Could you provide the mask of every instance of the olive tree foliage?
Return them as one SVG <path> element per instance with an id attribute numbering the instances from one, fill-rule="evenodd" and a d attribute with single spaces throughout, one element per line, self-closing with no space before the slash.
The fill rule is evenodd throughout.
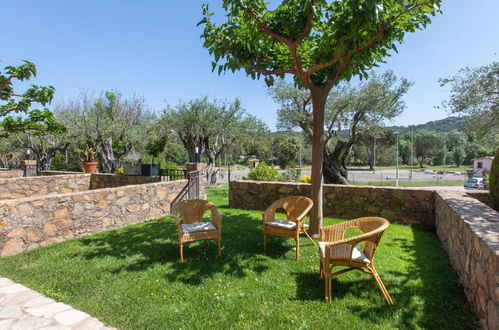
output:
<path id="1" fill-rule="evenodd" d="M 326 183 L 348 184 L 347 172 L 345 163 L 353 144 L 362 142 L 361 139 L 368 139 L 369 135 L 373 136 L 379 133 L 379 127 L 386 120 L 393 119 L 403 111 L 405 104 L 402 99 L 408 90 L 412 83 L 402 78 L 399 83 L 393 72 L 389 71 L 381 75 L 372 74 L 370 79 L 355 86 L 346 84 L 337 87 L 332 90 L 325 109 L 324 154 L 324 179 Z M 272 96 L 281 106 L 278 112 L 278 124 L 280 128 L 285 129 L 301 128 L 311 140 L 313 134 L 312 105 L 310 93 L 306 90 L 297 88 L 281 80 L 270 89 Z M 380 146 L 390 142 L 390 137 L 387 137 L 387 141 L 380 140 Z M 345 134 L 347 138 L 339 138 Z"/>
<path id="2" fill-rule="evenodd" d="M 212 67 L 219 72 L 243 70 L 254 79 L 264 76 L 267 84 L 272 85 L 276 76 L 292 75 L 298 85 L 307 88 L 311 94 L 313 107 L 313 135 L 311 196 L 314 202 L 310 232 L 315 235 L 322 224 L 322 172 L 324 112 L 327 98 L 332 87 L 344 80 L 349 80 L 353 75 L 367 76 L 367 71 L 396 49 L 396 42 L 401 42 L 407 32 L 411 32 L 424 27 L 431 22 L 431 16 L 439 12 L 440 0 L 385 1 L 375 0 L 336 0 L 332 1 L 318 0 L 286 0 L 272 4 L 273 10 L 269 8 L 270 4 L 262 0 L 223 0 L 222 5 L 226 17 L 216 24 L 207 4 L 202 7 L 204 16 L 199 24 L 204 25 L 203 37 L 205 46 L 214 57 Z"/>
<path id="3" fill-rule="evenodd" d="M 17 136 L 19 143 L 26 149 L 31 151 L 37 161 L 37 166 L 39 171 L 51 170 L 51 159 L 58 153 L 64 153 L 69 146 L 69 142 L 66 138 L 65 134 L 35 134 L 25 133 Z"/>
<path id="4" fill-rule="evenodd" d="M 396 136 L 392 130 L 380 127 L 373 126 L 371 130 L 367 133 L 360 136 L 359 142 L 364 146 L 367 153 L 367 160 L 370 170 L 374 170 L 375 155 L 385 148 L 394 145 L 396 142 Z M 400 153 L 403 159 L 402 151 Z"/>
<path id="5" fill-rule="evenodd" d="M 12 136 L 4 138 L 0 138 L 0 167 L 4 168 L 8 168 L 17 164 L 22 160 L 24 155 L 24 151 L 23 147 L 18 140 L 16 136 Z"/>
<path id="6" fill-rule="evenodd" d="M 134 96 L 127 98 L 117 92 L 106 91 L 97 95 L 88 91 L 82 93 L 79 97 L 56 107 L 56 114 L 68 129 L 68 139 L 76 144 L 85 144 L 92 148 L 97 149 L 99 164 L 103 172 L 112 173 L 119 165 L 119 160 L 133 150 L 144 150 L 145 145 L 149 139 L 149 134 L 152 128 L 153 118 L 147 109 L 144 99 Z"/>
<path id="7" fill-rule="evenodd" d="M 415 155 L 420 165 L 420 169 L 424 167 L 425 160 L 433 156 L 434 154 L 442 149 L 442 140 L 438 135 L 433 132 L 426 131 L 422 131 L 415 135 L 414 141 Z"/>
<path id="8" fill-rule="evenodd" d="M 175 107 L 168 106 L 162 117 L 162 122 L 164 127 L 171 130 L 177 136 L 184 146 L 187 151 L 190 163 L 195 161 L 195 151 L 197 147 L 200 155 L 204 155 L 207 159 L 209 182 L 213 182 L 213 178 L 215 161 L 224 151 L 233 146 L 236 141 L 241 144 L 245 141 L 268 131 L 267 126 L 255 117 L 246 113 L 238 99 L 232 102 L 221 100 L 216 100 L 211 101 L 206 97 L 202 97 L 185 102 L 181 102 Z"/>
<path id="9" fill-rule="evenodd" d="M 456 75 L 449 77 L 440 79 L 441 86 L 450 85 L 451 89 L 450 100 L 443 103 L 443 106 L 451 111 L 451 112 L 470 116 L 468 121 L 467 128 L 480 134 L 499 134 L 499 62 L 496 61 L 490 64 L 474 68 L 462 68 Z"/>
<path id="10" fill-rule="evenodd" d="M 43 86 L 32 85 L 22 93 L 16 92 L 14 86 L 14 81 L 26 81 L 36 76 L 37 73 L 36 66 L 31 62 L 24 60 L 24 63 L 18 66 L 7 66 L 0 73 L 0 139 L 21 132 L 41 133 L 48 132 L 63 132 L 65 127 L 56 121 L 52 112 L 48 108 L 38 109 L 30 109 L 34 103 L 38 103 L 44 107 L 51 103 L 56 89 L 52 86 L 45 87 Z"/>

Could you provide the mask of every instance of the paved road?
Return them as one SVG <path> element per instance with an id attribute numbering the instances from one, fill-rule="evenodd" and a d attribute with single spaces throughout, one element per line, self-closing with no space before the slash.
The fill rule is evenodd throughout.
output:
<path id="1" fill-rule="evenodd" d="M 396 170 L 382 170 L 375 173 L 368 171 L 349 171 L 349 179 L 354 182 L 387 181 L 387 180 L 394 181 L 396 177 Z M 445 181 L 453 181 L 460 180 L 465 181 L 465 176 L 463 175 L 446 174 L 444 175 L 426 174 L 420 171 L 414 171 L 412 174 L 412 181 L 428 181 L 428 186 L 438 185 L 438 186 L 442 185 Z M 247 170 L 240 171 L 231 171 L 231 181 L 241 180 L 244 177 L 248 175 L 249 171 Z M 408 170 L 399 170 L 399 181 L 401 182 L 410 180 L 411 172 Z M 228 181 L 227 171 L 224 171 L 217 181 L 221 183 L 227 183 Z M 302 171 L 302 175 L 310 175 L 310 171 L 307 170 Z"/>

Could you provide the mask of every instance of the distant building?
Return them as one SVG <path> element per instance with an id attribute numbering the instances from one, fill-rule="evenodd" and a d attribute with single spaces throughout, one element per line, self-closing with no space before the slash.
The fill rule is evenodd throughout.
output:
<path id="1" fill-rule="evenodd" d="M 482 176 L 484 171 L 489 172 L 490 172 L 492 166 L 492 162 L 494 158 L 495 157 L 479 157 L 481 158 L 477 158 L 473 159 L 474 169 L 475 175 L 478 176 Z"/>

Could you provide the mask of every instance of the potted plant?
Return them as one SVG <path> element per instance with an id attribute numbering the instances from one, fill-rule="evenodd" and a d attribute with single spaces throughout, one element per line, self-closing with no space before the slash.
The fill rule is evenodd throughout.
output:
<path id="1" fill-rule="evenodd" d="M 166 144 L 168 140 L 168 135 L 164 135 L 158 139 L 151 139 L 146 146 L 145 150 L 147 154 L 149 154 L 152 158 L 152 164 L 142 164 L 142 176 L 160 176 L 160 164 L 155 164 L 155 159 L 162 153 L 165 148 Z"/>
<path id="2" fill-rule="evenodd" d="M 89 143 L 85 143 L 82 151 L 83 155 L 83 164 L 84 172 L 87 173 L 95 173 L 97 169 L 97 165 L 98 163 L 94 161 L 97 152 L 96 147 L 92 146 L 91 147 Z"/>

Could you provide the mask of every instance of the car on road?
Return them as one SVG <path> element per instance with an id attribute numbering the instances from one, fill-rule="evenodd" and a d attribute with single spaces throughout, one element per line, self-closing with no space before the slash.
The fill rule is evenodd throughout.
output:
<path id="1" fill-rule="evenodd" d="M 464 188 L 467 189 L 484 189 L 484 183 L 483 178 L 475 177 L 468 179 L 464 184 Z"/>

